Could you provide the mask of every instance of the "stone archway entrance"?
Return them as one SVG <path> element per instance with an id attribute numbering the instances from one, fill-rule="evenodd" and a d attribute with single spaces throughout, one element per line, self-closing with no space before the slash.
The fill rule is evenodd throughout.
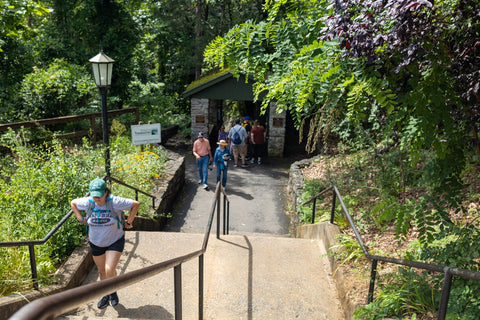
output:
<path id="1" fill-rule="evenodd" d="M 183 95 L 190 98 L 191 108 L 191 117 L 192 139 L 196 138 L 198 132 L 208 132 L 210 137 L 213 133 L 216 142 L 216 133 L 222 121 L 223 113 L 223 101 L 227 100 L 236 101 L 244 101 L 247 107 L 247 111 L 251 112 L 250 117 L 255 118 L 260 118 L 260 110 L 259 105 L 254 103 L 253 91 L 251 81 L 246 81 L 245 76 L 240 75 L 238 79 L 233 76 L 229 71 L 224 71 L 198 80 L 189 85 Z M 267 111 L 264 117 L 264 124 L 267 129 L 268 139 L 268 156 L 273 157 L 283 157 L 285 144 L 286 112 L 277 113 L 276 103 L 271 102 Z"/>

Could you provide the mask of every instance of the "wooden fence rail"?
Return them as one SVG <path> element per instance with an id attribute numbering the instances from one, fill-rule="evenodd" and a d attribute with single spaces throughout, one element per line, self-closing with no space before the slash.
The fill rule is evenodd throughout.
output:
<path id="1" fill-rule="evenodd" d="M 27 128 L 36 127 L 72 122 L 89 119 L 90 121 L 90 130 L 86 131 L 81 131 L 63 134 L 57 136 L 60 138 L 71 138 L 85 136 L 92 132 L 96 132 L 95 123 L 95 119 L 103 116 L 101 112 L 96 113 L 92 113 L 81 115 L 68 116 L 53 118 L 29 121 L 12 123 L 8 124 L 0 124 L 0 132 L 8 130 L 9 128 L 14 129 L 18 129 L 22 127 Z M 139 120 L 139 108 L 126 108 L 128 109 L 111 110 L 107 112 L 108 116 L 116 116 L 129 113 L 135 113 L 135 124 L 138 124 Z"/>

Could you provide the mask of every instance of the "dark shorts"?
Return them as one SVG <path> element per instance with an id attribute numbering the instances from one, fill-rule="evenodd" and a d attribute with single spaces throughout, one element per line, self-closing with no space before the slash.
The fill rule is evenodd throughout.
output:
<path id="1" fill-rule="evenodd" d="M 114 251 L 123 252 L 125 244 L 125 238 L 124 236 L 109 246 L 107 247 L 99 247 L 95 245 L 90 242 L 91 252 L 93 256 L 99 256 L 103 255 L 107 251 Z"/>

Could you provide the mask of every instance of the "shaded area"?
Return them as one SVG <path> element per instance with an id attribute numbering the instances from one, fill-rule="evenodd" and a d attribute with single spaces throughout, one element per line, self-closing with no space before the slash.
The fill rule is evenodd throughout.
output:
<path id="1" fill-rule="evenodd" d="M 229 162 L 227 186 L 227 192 L 230 202 L 230 232 L 246 232 L 263 233 L 279 235 L 287 235 L 290 222 L 285 213 L 286 201 L 286 189 L 290 164 L 305 155 L 296 153 L 293 157 L 281 158 L 266 158 L 261 165 L 255 164 L 249 164 L 249 168 L 233 167 L 233 161 Z M 177 144 L 171 150 L 180 153 L 185 156 L 185 185 L 180 195 L 177 199 L 177 204 L 173 211 L 173 217 L 169 225 L 163 230 L 173 232 L 203 232 L 211 205 L 216 184 L 216 177 L 215 170 L 209 171 L 208 184 L 210 189 L 206 191 L 198 183 L 198 174 L 195 159 L 190 150 L 192 146 L 186 145 L 180 148 Z"/>

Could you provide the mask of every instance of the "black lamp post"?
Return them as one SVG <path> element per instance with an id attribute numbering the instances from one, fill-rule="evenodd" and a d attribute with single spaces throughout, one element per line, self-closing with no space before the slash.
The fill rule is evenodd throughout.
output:
<path id="1" fill-rule="evenodd" d="M 103 141 L 105 148 L 105 171 L 107 176 L 110 176 L 110 162 L 109 141 L 108 126 L 107 109 L 107 105 L 106 98 L 107 90 L 111 83 L 112 73 L 113 66 L 114 60 L 110 58 L 101 51 L 101 52 L 94 57 L 89 60 L 92 65 L 95 82 L 100 91 L 101 95 L 102 114 L 103 136 Z"/>

